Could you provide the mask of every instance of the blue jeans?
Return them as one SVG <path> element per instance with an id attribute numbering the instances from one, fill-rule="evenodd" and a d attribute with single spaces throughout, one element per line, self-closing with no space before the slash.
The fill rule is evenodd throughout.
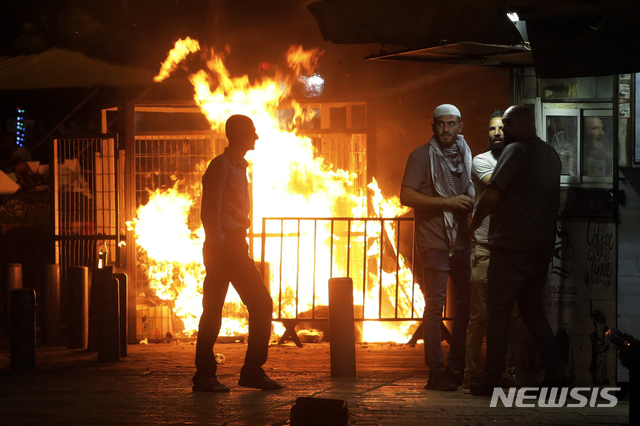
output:
<path id="1" fill-rule="evenodd" d="M 470 261 L 471 249 L 455 251 L 451 257 L 447 251 L 433 249 L 420 253 L 423 267 L 423 291 L 425 298 L 425 308 L 423 318 L 423 324 L 425 359 L 426 364 L 433 372 L 444 368 L 444 358 L 441 346 L 441 325 L 443 309 L 446 301 L 448 277 L 452 279 L 456 294 L 456 311 L 453 324 L 448 364 L 454 370 L 463 371 L 465 367 L 465 352 L 466 332 L 469 319 L 470 292 L 470 278 L 471 272 Z"/>

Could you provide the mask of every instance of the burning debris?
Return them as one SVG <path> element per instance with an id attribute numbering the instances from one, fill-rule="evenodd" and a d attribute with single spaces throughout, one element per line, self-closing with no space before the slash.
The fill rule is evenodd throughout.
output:
<path id="1" fill-rule="evenodd" d="M 226 119 L 232 114 L 242 114 L 253 118 L 259 137 L 255 150 L 248 154 L 250 184 L 253 196 L 252 227 L 250 231 L 250 247 L 262 247 L 262 251 L 253 250 L 253 257 L 268 266 L 264 278 L 274 299 L 274 318 L 300 318 L 299 314 L 328 303 L 328 279 L 333 276 L 345 276 L 350 272 L 354 280 L 354 300 L 360 300 L 360 318 L 373 319 L 380 318 L 409 319 L 420 318 L 424 303 L 404 255 L 398 246 L 399 223 L 386 219 L 374 226 L 356 218 L 395 218 L 407 213 L 396 197 L 384 199 L 374 179 L 366 188 L 365 175 L 339 168 L 322 157 L 316 142 L 299 131 L 320 110 L 302 106 L 290 97 L 293 85 L 302 77 L 312 76 L 321 52 L 292 45 L 287 54 L 288 69 L 284 72 L 268 66 L 260 81 L 250 82 L 248 76 L 232 77 L 225 66 L 223 53 L 202 49 L 198 42 L 187 38 L 176 43 L 155 79 L 158 83 L 167 78 L 191 54 L 201 54 L 207 67 L 188 74 L 194 89 L 194 98 L 214 131 L 222 131 Z M 188 218 L 200 203 L 201 187 L 199 183 L 187 188 L 179 179 L 173 189 L 153 189 L 146 205 L 140 207 L 134 220 L 128 224 L 135 232 L 139 263 L 144 269 L 155 299 L 164 301 L 172 307 L 173 314 L 182 320 L 183 334 L 190 335 L 196 331 L 201 312 L 202 284 L 205 272 L 202 259 L 203 229 L 190 227 Z M 247 314 L 236 292 L 230 287 L 225 306 L 221 336 L 247 334 Z M 407 341 L 412 323 L 365 321 L 363 334 L 366 341 Z M 312 226 L 301 220 L 283 220 L 275 227 L 263 218 L 327 218 Z M 335 228 L 330 218 L 350 218 L 348 225 Z M 358 256 L 335 255 L 334 250 L 353 250 Z M 322 339 L 312 331 L 304 333 L 311 341 Z M 282 334 L 285 328 L 274 321 L 275 334 Z M 294 112 L 283 120 L 282 107 Z M 203 173 L 207 164 L 203 162 L 196 167 Z M 366 138 L 363 149 L 366 156 Z M 359 269 L 360 278 L 354 271 Z"/>

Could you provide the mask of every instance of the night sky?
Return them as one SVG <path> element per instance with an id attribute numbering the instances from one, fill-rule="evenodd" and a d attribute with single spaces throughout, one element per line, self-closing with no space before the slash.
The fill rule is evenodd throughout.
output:
<path id="1" fill-rule="evenodd" d="M 487 149 L 487 128 L 490 112 L 495 109 L 509 107 L 509 69 L 365 60 L 365 56 L 380 52 L 382 45 L 337 45 L 323 40 L 315 20 L 306 7 L 312 0 L 116 0 L 70 0 L 55 2 L 48 0 L 24 0 L 19 2 L 8 2 L 0 18 L 1 43 L 0 55 L 15 55 L 35 53 L 54 46 L 81 51 L 89 56 L 116 63 L 143 67 L 156 72 L 175 40 L 189 36 L 208 46 L 221 49 L 228 44 L 231 50 L 227 58 L 227 65 L 233 75 L 247 74 L 252 78 L 259 77 L 259 63 L 282 64 L 289 45 L 299 44 L 308 49 L 319 48 L 324 51 L 317 70 L 325 79 L 325 98 L 342 101 L 367 101 L 375 111 L 378 149 L 377 178 L 385 196 L 397 194 L 408 154 L 431 137 L 431 112 L 440 103 L 453 103 L 459 107 L 463 115 L 464 133 L 475 155 Z M 384 46 L 388 52 L 402 47 Z"/>

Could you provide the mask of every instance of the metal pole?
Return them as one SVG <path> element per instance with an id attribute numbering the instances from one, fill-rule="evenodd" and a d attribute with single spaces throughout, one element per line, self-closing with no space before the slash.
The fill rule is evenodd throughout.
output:
<path id="1" fill-rule="evenodd" d="M 355 348 L 354 320 L 353 297 L 353 287 L 352 278 L 333 278 L 329 279 L 329 314 L 330 348 L 331 377 L 356 377 Z"/>
<path id="2" fill-rule="evenodd" d="M 10 345 L 11 371 L 27 370 L 35 369 L 36 322 L 36 297 L 35 290 L 31 289 L 15 289 L 11 291 L 11 320 Z"/>
<path id="3" fill-rule="evenodd" d="M 89 272 L 88 267 L 82 266 L 70 266 L 67 271 L 68 279 L 67 286 L 68 290 L 68 349 L 86 349 L 88 342 L 89 319 L 88 315 L 89 307 Z"/>
<path id="4" fill-rule="evenodd" d="M 98 320 L 98 358 L 100 363 L 112 363 L 120 360 L 120 337 L 119 286 L 118 280 L 114 278 L 110 270 L 106 268 L 94 270 L 94 278 L 93 285 L 97 287 L 97 291 L 99 295 Z"/>
<path id="5" fill-rule="evenodd" d="M 629 370 L 629 425 L 635 425 L 639 424 L 640 420 L 640 370 Z"/>
<path id="6" fill-rule="evenodd" d="M 43 317 L 41 322 L 42 340 L 42 345 L 54 345 L 59 342 L 60 332 L 60 270 L 59 265 L 53 264 L 45 265 L 45 283 L 42 300 L 42 313 Z"/>
<path id="7" fill-rule="evenodd" d="M 6 280 L 7 284 L 5 296 L 5 336 L 8 336 L 10 332 L 11 304 L 11 294 L 12 290 L 18 289 L 22 288 L 22 268 L 20 263 L 10 263 L 6 265 Z"/>
<path id="8" fill-rule="evenodd" d="M 98 329 L 99 317 L 98 313 L 100 302 L 99 286 L 97 282 L 100 269 L 92 268 L 89 283 L 89 296 L 88 325 L 88 336 L 87 351 L 92 352 L 98 351 Z"/>
<path id="9" fill-rule="evenodd" d="M 120 357 L 127 357 L 128 355 L 127 351 L 128 335 L 128 277 L 125 273 L 114 273 L 113 277 L 118 280 L 119 296 L 120 339 Z"/>

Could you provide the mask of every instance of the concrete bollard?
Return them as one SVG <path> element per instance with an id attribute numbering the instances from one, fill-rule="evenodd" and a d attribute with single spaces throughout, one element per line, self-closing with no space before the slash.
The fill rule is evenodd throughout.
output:
<path id="1" fill-rule="evenodd" d="M 41 341 L 43 345 L 54 345 L 59 342 L 60 334 L 60 270 L 59 265 L 53 264 L 45 265 L 45 283 L 41 299 L 42 313 L 41 329 L 42 333 Z"/>
<path id="2" fill-rule="evenodd" d="M 31 370 L 35 368 L 36 324 L 36 295 L 34 289 L 15 289 L 11 291 L 11 320 L 10 343 L 10 357 L 11 371 Z"/>
<path id="3" fill-rule="evenodd" d="M 10 263 L 6 265 L 6 277 L 5 302 L 5 331 L 4 329 L 5 336 L 9 336 L 10 330 L 10 322 L 11 290 L 22 288 L 22 265 L 18 263 Z"/>
<path id="4" fill-rule="evenodd" d="M 89 291 L 89 329 L 88 336 L 87 351 L 91 352 L 98 351 L 99 341 L 99 312 L 102 301 L 99 287 L 96 283 L 99 279 L 100 274 L 107 274 L 110 278 L 113 273 L 113 266 L 107 266 L 103 268 L 93 268 L 91 272 Z"/>
<path id="5" fill-rule="evenodd" d="M 127 357 L 128 323 L 128 276 L 123 273 L 114 273 L 113 277 L 118 280 L 119 286 L 119 307 L 120 329 L 120 357 Z"/>
<path id="6" fill-rule="evenodd" d="M 89 320 L 88 316 L 89 282 L 89 271 L 87 267 L 81 266 L 72 266 L 68 268 L 67 276 L 68 316 L 68 349 L 86 349 L 88 344 L 88 332 Z"/>
<path id="7" fill-rule="evenodd" d="M 99 295 L 98 318 L 98 360 L 102 363 L 112 363 L 120 360 L 120 324 L 119 301 L 119 285 L 118 280 L 114 278 L 110 270 L 104 269 L 94 270 L 94 275 L 93 286 L 97 287 L 96 290 Z"/>
<path id="8" fill-rule="evenodd" d="M 640 370 L 629 370 L 629 425 L 636 425 L 640 424 Z"/>
<path id="9" fill-rule="evenodd" d="M 351 278 L 331 278 L 329 281 L 329 328 L 331 336 L 330 343 L 331 377 L 356 377 L 355 347 L 354 324 L 353 289 L 353 284 Z"/>

